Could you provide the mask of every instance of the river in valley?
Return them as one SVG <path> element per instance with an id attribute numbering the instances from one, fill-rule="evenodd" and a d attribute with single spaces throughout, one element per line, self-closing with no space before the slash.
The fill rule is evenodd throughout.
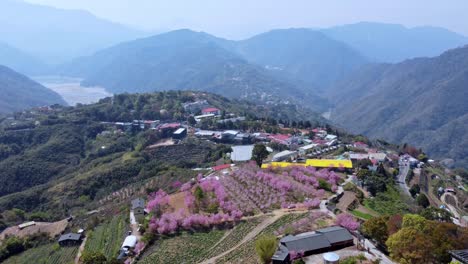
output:
<path id="1" fill-rule="evenodd" d="M 113 95 L 104 89 L 106 88 L 100 87 L 83 87 L 80 83 L 82 79 L 59 76 L 38 76 L 32 78 L 37 82 L 61 95 L 64 100 L 71 106 L 74 106 L 79 103 L 83 104 L 87 104 L 94 103 L 98 101 L 103 98 L 108 97 Z"/>

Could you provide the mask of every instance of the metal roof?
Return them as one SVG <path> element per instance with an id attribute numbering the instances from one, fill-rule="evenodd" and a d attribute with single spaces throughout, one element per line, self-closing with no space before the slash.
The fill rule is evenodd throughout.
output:
<path id="1" fill-rule="evenodd" d="M 236 161 L 247 161 L 251 159 L 252 157 L 252 152 L 254 148 L 254 145 L 246 145 L 244 146 L 232 146 L 233 153 L 232 151 L 231 156 L 231 160 Z"/>
<path id="2" fill-rule="evenodd" d="M 346 241 L 353 240 L 352 236 L 347 229 L 341 227 L 335 226 L 331 227 L 325 228 L 324 229 L 316 230 L 317 233 L 325 235 L 329 242 L 332 244 Z"/>
<path id="3" fill-rule="evenodd" d="M 81 234 L 69 233 L 67 234 L 65 234 L 60 237 L 58 241 L 59 242 L 70 240 L 77 241 L 81 239 Z"/>
<path id="4" fill-rule="evenodd" d="M 286 237 L 287 239 L 280 242 L 290 251 L 311 251 L 326 248 L 331 247 L 331 244 L 323 234 L 311 234 L 313 235 L 304 236 Z"/>
<path id="5" fill-rule="evenodd" d="M 145 208 L 145 200 L 142 198 L 138 198 L 133 200 L 132 201 L 132 209 L 141 208 Z"/>
<path id="6" fill-rule="evenodd" d="M 464 264 L 468 264 L 468 249 L 463 249 L 465 250 L 455 250 L 449 251 L 449 252 L 451 256 Z"/>

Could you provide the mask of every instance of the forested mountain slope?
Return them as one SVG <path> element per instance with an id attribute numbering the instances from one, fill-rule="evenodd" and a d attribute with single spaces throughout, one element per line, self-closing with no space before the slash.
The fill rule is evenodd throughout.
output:
<path id="1" fill-rule="evenodd" d="M 53 104 L 59 104 L 66 105 L 65 101 L 56 93 L 31 80 L 25 76 L 14 71 L 4 66 L 0 66 L 0 113 L 9 113 L 35 107 L 52 105 Z"/>
<path id="2" fill-rule="evenodd" d="M 468 95 L 468 45 L 462 48 L 451 50 L 436 58 L 423 58 L 410 60 L 397 64 L 378 65 L 366 67 L 351 78 L 342 82 L 334 88 L 335 94 L 342 94 L 334 97 L 336 108 L 332 116 L 333 120 L 354 132 L 363 133 L 372 137 L 380 137 L 395 142 L 407 142 L 421 147 L 436 158 L 454 158 L 460 165 L 468 166 L 468 144 L 468 107 L 466 99 Z"/>
<path id="3" fill-rule="evenodd" d="M 317 110 L 327 108 L 326 100 L 316 95 L 312 89 L 300 89 L 294 84 L 284 79 L 273 76 L 264 68 L 250 63 L 242 57 L 226 48 L 231 42 L 204 33 L 187 30 L 179 30 L 118 45 L 101 51 L 91 56 L 78 59 L 63 67 L 62 74 L 70 75 L 85 78 L 83 85 L 99 85 L 114 93 L 129 92 L 143 92 L 173 90 L 198 90 L 216 93 L 232 98 L 241 98 L 259 102 L 298 102 Z"/>

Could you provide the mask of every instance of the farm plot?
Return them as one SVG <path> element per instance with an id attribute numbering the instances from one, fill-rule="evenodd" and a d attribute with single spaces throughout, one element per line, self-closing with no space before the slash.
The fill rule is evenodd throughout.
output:
<path id="1" fill-rule="evenodd" d="M 226 231 L 220 230 L 213 230 L 206 233 L 199 232 L 191 234 L 187 233 L 184 233 L 178 236 L 157 241 L 153 251 L 146 257 L 137 263 L 174 263 L 189 264 L 196 263 L 206 258 L 209 249 L 213 247 L 216 243 L 222 239 Z"/>
<path id="2" fill-rule="evenodd" d="M 225 189 L 229 198 L 237 208 L 242 208 L 244 215 L 251 215 L 261 212 L 265 213 L 275 209 L 284 208 L 301 203 L 306 207 L 312 208 L 317 207 L 327 190 L 336 191 L 340 176 L 332 171 L 326 170 L 317 170 L 311 167 L 299 167 L 279 168 L 264 170 L 260 170 L 256 167 L 252 165 L 244 165 L 243 167 L 235 171 L 229 175 L 221 178 L 221 182 Z"/>
<path id="3" fill-rule="evenodd" d="M 128 226 L 126 222 L 125 217 L 121 215 L 117 217 L 113 217 L 110 222 L 102 224 L 97 227 L 92 231 L 88 234 L 88 238 L 85 247 L 85 251 L 101 252 L 109 259 L 117 257 L 121 246 L 124 240 L 127 229 L 128 231 Z"/>
<path id="4" fill-rule="evenodd" d="M 205 260 L 219 255 L 229 250 L 241 242 L 248 233 L 249 233 L 265 219 L 265 217 L 257 217 L 241 223 L 236 226 L 227 236 L 225 236 L 223 240 L 219 242 L 216 246 L 209 250 L 205 256 Z"/>
<path id="5" fill-rule="evenodd" d="M 52 244 L 49 244 L 30 249 L 18 255 L 9 258 L 2 263 L 9 264 L 21 264 L 25 263 L 44 264 L 64 264 L 73 263 L 75 257 L 78 251 L 78 247 L 60 247 L 56 243 Z"/>
<path id="6" fill-rule="evenodd" d="M 225 256 L 219 259 L 216 263 L 234 263 L 255 264 L 258 262 L 257 257 L 255 250 L 255 239 L 262 235 L 267 234 L 274 234 L 274 232 L 283 226 L 290 224 L 303 218 L 309 214 L 305 213 L 303 214 L 289 214 L 283 216 L 263 230 L 258 236 L 251 240 L 243 244 L 236 249 Z"/>

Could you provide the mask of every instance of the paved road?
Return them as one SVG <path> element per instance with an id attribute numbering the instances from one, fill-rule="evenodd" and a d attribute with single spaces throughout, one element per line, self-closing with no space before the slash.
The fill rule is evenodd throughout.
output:
<path id="1" fill-rule="evenodd" d="M 408 175 L 410 169 L 409 162 L 405 161 L 400 158 L 399 163 L 399 167 L 398 184 L 400 188 L 401 189 L 407 194 L 411 197 L 412 197 L 409 191 L 409 189 L 406 183 L 406 178 Z"/>
<path id="2" fill-rule="evenodd" d="M 446 198 L 447 196 L 451 196 L 454 197 L 456 203 L 458 206 L 458 198 L 450 193 L 445 192 L 441 197 L 441 200 L 447 207 L 453 215 L 456 218 L 452 218 L 452 222 L 457 225 L 460 225 L 460 220 L 459 222 L 460 216 L 460 215 L 457 209 L 452 205 L 446 202 Z"/>

